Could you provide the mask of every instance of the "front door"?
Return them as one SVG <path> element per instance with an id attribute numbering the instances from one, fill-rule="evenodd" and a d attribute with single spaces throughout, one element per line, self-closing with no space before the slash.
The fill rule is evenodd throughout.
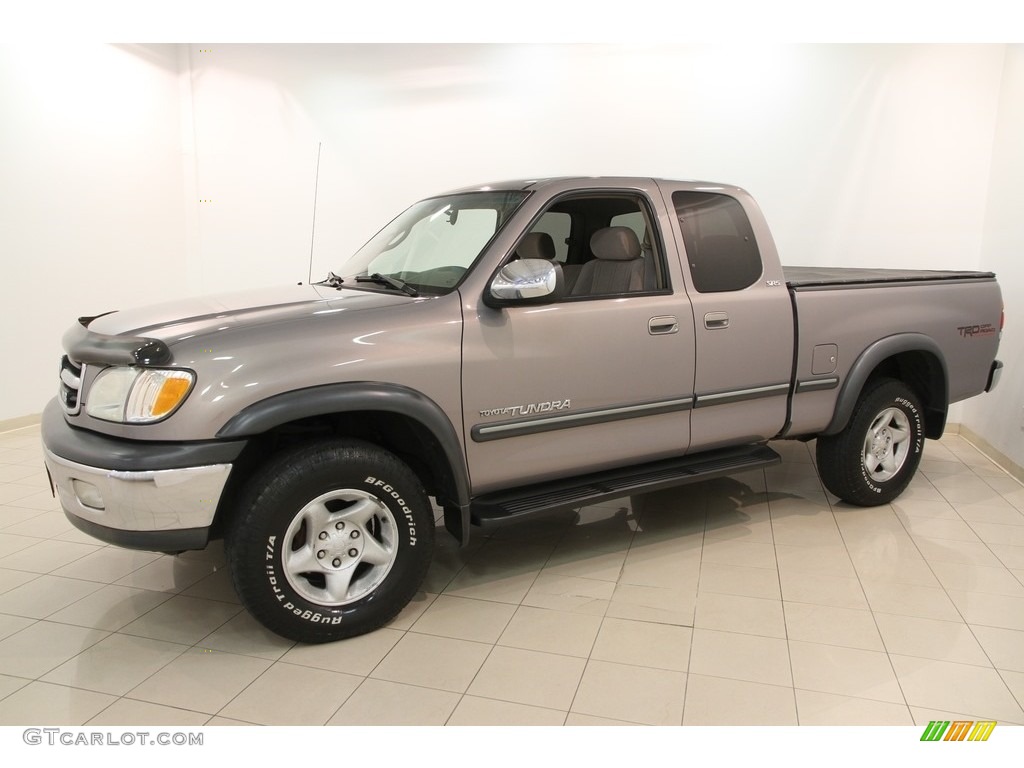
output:
<path id="1" fill-rule="evenodd" d="M 673 286 L 648 199 L 643 194 L 605 193 L 559 198 L 536 222 L 533 232 L 556 232 L 558 243 L 551 256 L 561 262 L 574 287 L 562 301 L 546 305 L 491 309 L 479 303 L 475 317 L 465 317 L 463 348 L 464 435 L 474 492 L 479 493 L 576 474 L 678 455 L 688 450 L 694 374 L 693 320 L 688 298 L 680 285 Z M 650 229 L 645 239 L 635 233 L 639 220 Z M 529 257 L 550 252 L 533 246 Z M 615 226 L 614 222 L 633 221 L 633 227 Z"/>

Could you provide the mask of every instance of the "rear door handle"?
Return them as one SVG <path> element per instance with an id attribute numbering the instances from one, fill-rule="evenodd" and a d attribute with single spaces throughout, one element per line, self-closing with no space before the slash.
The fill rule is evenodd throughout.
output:
<path id="1" fill-rule="evenodd" d="M 727 328 L 729 325 L 729 315 L 725 312 L 714 312 L 705 314 L 704 319 L 705 328 L 710 330 Z"/>
<path id="2" fill-rule="evenodd" d="M 649 333 L 652 335 L 660 335 L 673 334 L 678 332 L 678 322 L 676 317 L 672 316 L 660 316 L 649 319 Z"/>

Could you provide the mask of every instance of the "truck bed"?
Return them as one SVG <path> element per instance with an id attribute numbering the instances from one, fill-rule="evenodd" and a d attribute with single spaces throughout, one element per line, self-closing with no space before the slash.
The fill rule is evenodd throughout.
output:
<path id="1" fill-rule="evenodd" d="M 783 266 L 784 275 L 788 286 L 793 290 L 806 289 L 810 290 L 834 287 L 850 287 L 860 285 L 873 285 L 913 283 L 960 280 L 988 280 L 996 278 L 993 272 L 889 269 L 830 267 Z"/>

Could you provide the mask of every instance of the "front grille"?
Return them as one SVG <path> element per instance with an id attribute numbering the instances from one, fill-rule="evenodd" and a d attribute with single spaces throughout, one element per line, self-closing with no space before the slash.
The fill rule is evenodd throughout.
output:
<path id="1" fill-rule="evenodd" d="M 80 390 L 85 366 L 77 364 L 66 355 L 61 358 L 60 371 L 60 383 L 58 396 L 62 406 L 67 414 L 74 415 L 80 411 Z"/>

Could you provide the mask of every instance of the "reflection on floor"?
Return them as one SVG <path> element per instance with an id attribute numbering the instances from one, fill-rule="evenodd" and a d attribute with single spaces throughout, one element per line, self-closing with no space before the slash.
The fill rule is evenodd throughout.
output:
<path id="1" fill-rule="evenodd" d="M 920 473 L 906 494 L 893 505 L 864 510 L 840 504 L 822 490 L 812 461 L 813 445 L 778 443 L 785 462 L 771 469 L 584 509 L 495 533 L 460 551 L 443 532 L 423 593 L 391 625 L 370 635 L 325 646 L 301 647 L 265 632 L 241 610 L 224 566 L 222 548 L 173 557 L 105 547 L 71 527 L 50 495 L 40 457 L 38 427 L 0 434 L 0 725 L 399 724 L 924 724 L 936 718 L 1024 723 L 1024 489 L 957 435 L 928 444 Z"/>

